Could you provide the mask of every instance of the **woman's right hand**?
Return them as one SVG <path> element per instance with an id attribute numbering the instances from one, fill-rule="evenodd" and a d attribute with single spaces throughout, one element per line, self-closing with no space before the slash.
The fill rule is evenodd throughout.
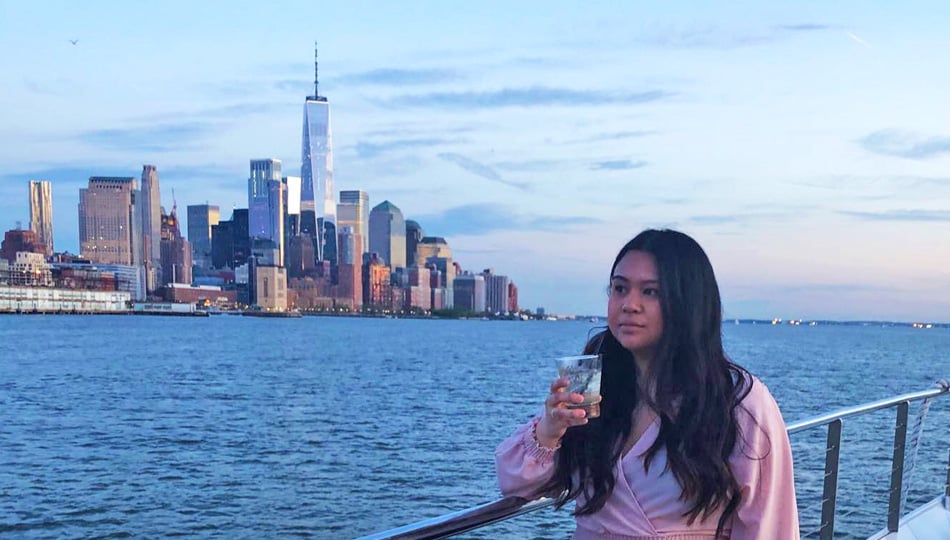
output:
<path id="1" fill-rule="evenodd" d="M 545 401 L 545 414 L 536 427 L 535 434 L 540 445 L 550 448 L 558 447 L 561 439 L 570 427 L 588 424 L 585 410 L 581 408 L 575 409 L 568 409 L 567 404 L 578 404 L 584 401 L 583 395 L 576 393 L 570 393 L 566 391 L 569 384 L 568 378 L 559 378 L 553 382 L 550 388 L 550 394 Z"/>

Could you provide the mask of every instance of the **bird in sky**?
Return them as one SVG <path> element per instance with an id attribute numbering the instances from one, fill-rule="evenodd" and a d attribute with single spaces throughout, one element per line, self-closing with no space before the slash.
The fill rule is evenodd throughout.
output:
<path id="1" fill-rule="evenodd" d="M 77 39 L 69 39 L 69 41 L 73 46 L 77 45 L 79 40 Z"/>

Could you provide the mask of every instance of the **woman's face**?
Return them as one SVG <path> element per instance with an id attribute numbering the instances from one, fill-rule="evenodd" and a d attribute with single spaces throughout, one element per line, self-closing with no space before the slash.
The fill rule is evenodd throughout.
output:
<path id="1" fill-rule="evenodd" d="M 655 259 L 650 253 L 633 250 L 624 255 L 615 268 L 610 282 L 608 306 L 608 327 L 615 338 L 628 350 L 633 353 L 638 362 L 651 362 L 663 332 L 663 320 L 658 277 Z"/>

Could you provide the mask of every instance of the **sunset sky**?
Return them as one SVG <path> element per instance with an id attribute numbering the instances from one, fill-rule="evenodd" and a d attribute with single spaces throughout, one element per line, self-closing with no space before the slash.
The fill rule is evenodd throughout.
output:
<path id="1" fill-rule="evenodd" d="M 78 192 L 91 175 L 139 176 L 144 163 L 158 166 L 164 207 L 171 209 L 173 190 L 182 216 L 188 204 L 218 204 L 223 218 L 247 203 L 248 161 L 260 158 L 281 158 L 285 174 L 299 175 L 303 99 L 313 91 L 313 42 L 320 42 L 320 92 L 331 101 L 335 188 L 368 190 L 372 207 L 388 199 L 432 236 L 445 236 L 462 268 L 475 271 L 490 267 L 518 283 L 522 306 L 558 313 L 604 314 L 609 267 L 620 246 L 644 227 L 675 227 L 693 236 L 705 247 L 717 271 L 727 317 L 950 321 L 950 93 L 948 4 L 937 2 L 874 3 L 858 2 L 731 3 L 627 2 L 44 2 L 0 2 L 0 117 L 0 229 L 28 223 L 27 180 L 52 180 L 56 250 L 78 252 Z"/>

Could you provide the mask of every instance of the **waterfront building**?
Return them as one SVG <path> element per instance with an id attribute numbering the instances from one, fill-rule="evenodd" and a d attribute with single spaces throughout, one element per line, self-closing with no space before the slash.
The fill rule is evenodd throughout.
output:
<path id="1" fill-rule="evenodd" d="M 88 187 L 80 189 L 79 214 L 79 229 L 80 253 L 82 257 L 94 263 L 142 266 L 142 232 L 141 213 L 139 209 L 137 182 L 134 177 L 89 177 Z"/>
<path id="2" fill-rule="evenodd" d="M 362 276 L 363 307 L 389 311 L 393 308 L 393 295 L 391 283 L 391 269 L 377 253 L 371 252 L 363 255 Z"/>
<path id="3" fill-rule="evenodd" d="M 519 310 L 518 293 L 518 289 L 513 281 L 509 281 L 508 290 L 508 311 L 516 314 Z"/>
<path id="4" fill-rule="evenodd" d="M 320 96 L 318 86 L 318 72 L 317 51 L 315 43 L 314 59 L 315 77 L 313 95 L 307 96 L 304 102 L 301 165 L 301 208 L 300 229 L 302 234 L 311 236 L 316 242 L 316 252 L 318 260 L 328 260 L 333 265 L 337 265 L 336 240 L 336 208 L 333 195 L 333 168 L 332 135 L 329 103 L 326 97 Z"/>
<path id="5" fill-rule="evenodd" d="M 496 314 L 509 312 L 508 307 L 509 277 L 502 275 L 496 275 L 490 267 L 482 272 L 485 282 L 486 310 L 490 313 Z"/>
<path id="6" fill-rule="evenodd" d="M 176 209 L 174 205 L 171 213 L 166 215 L 162 208 L 161 214 L 160 245 L 162 269 L 161 275 L 163 281 L 162 286 L 169 283 L 192 284 L 192 245 L 182 237 Z"/>
<path id="7" fill-rule="evenodd" d="M 406 225 L 401 210 L 387 200 L 374 207 L 370 213 L 369 220 L 369 250 L 379 255 L 391 269 L 406 268 Z"/>
<path id="8" fill-rule="evenodd" d="M 43 180 L 30 180 L 29 184 L 30 204 L 30 229 L 36 236 L 37 240 L 43 247 L 43 252 L 46 257 L 51 257 L 54 251 L 53 235 L 51 182 Z"/>
<path id="9" fill-rule="evenodd" d="M 192 247 L 192 259 L 195 266 L 204 269 L 212 267 L 212 227 L 220 223 L 220 208 L 215 205 L 204 204 L 187 206 L 187 238 Z"/>
<path id="10" fill-rule="evenodd" d="M 163 296 L 165 301 L 175 303 L 184 303 L 218 307 L 224 309 L 233 308 L 237 302 L 237 290 L 226 290 L 219 286 L 200 285 L 195 286 L 179 283 L 167 283 L 163 289 Z"/>
<path id="11" fill-rule="evenodd" d="M 283 267 L 273 266 L 255 266 L 254 272 L 255 285 L 254 289 L 255 297 L 254 304 L 264 310 L 273 311 L 287 311 L 287 284 L 286 271 Z"/>
<path id="12" fill-rule="evenodd" d="M 5 264 L 6 270 L 0 268 L 0 282 L 13 286 L 42 287 L 53 287 L 51 268 L 43 253 L 21 251 L 16 253 L 13 263 Z M 4 263 L 8 262 L 3 258 Z"/>
<path id="13" fill-rule="evenodd" d="M 362 261 L 358 259 L 355 264 L 342 262 L 338 266 L 338 281 L 336 298 L 339 304 L 346 306 L 350 309 L 358 309 L 363 303 L 362 270 Z"/>
<path id="14" fill-rule="evenodd" d="M 486 312 L 485 280 L 483 275 L 468 273 L 467 272 L 455 277 L 453 285 L 453 290 L 454 308 L 479 313 Z"/>
<path id="15" fill-rule="evenodd" d="M 413 266 L 408 269 L 408 291 L 406 309 L 416 308 L 426 311 L 432 310 L 432 295 L 430 285 L 431 280 L 430 275 L 430 271 L 427 267 Z"/>
<path id="16" fill-rule="evenodd" d="M 18 229 L 14 229 L 5 232 L 3 241 L 0 244 L 0 257 L 12 265 L 16 261 L 18 252 L 45 253 L 45 246 L 41 244 L 35 232 L 31 230 Z"/>
<path id="17" fill-rule="evenodd" d="M 235 269 L 246 264 L 251 254 L 249 236 L 248 209 L 234 209 L 230 221 L 221 221 L 216 225 L 212 225 L 212 266 L 217 269 Z"/>
<path id="18" fill-rule="evenodd" d="M 162 218 L 161 213 L 159 179 L 157 169 L 154 165 L 145 164 L 143 168 L 141 178 L 140 203 L 137 209 L 141 215 L 140 222 L 140 233 L 142 249 L 141 263 L 144 268 L 146 283 L 146 289 L 149 294 L 157 290 L 163 282 L 161 274 L 162 265 L 161 260 L 161 232 Z"/>
<path id="19" fill-rule="evenodd" d="M 120 313 L 127 312 L 131 298 L 129 293 L 125 291 L 104 291 L 63 289 L 55 288 L 0 286 L 0 312 L 28 312 L 51 313 L 63 312 L 70 313 Z"/>
<path id="20" fill-rule="evenodd" d="M 340 203 L 337 207 L 338 227 L 346 225 L 353 227 L 354 233 L 358 235 L 361 242 L 360 255 L 369 251 L 369 196 L 367 192 L 360 190 L 345 190 L 340 192 Z"/>
<path id="21" fill-rule="evenodd" d="M 51 263 L 51 267 L 55 284 L 57 288 L 100 290 L 107 291 L 120 291 L 128 293 L 131 299 L 137 301 L 144 300 L 146 296 L 144 279 L 139 267 L 128 265 L 98 264 L 92 263 L 86 260 L 75 260 L 68 262 L 57 262 Z"/>

